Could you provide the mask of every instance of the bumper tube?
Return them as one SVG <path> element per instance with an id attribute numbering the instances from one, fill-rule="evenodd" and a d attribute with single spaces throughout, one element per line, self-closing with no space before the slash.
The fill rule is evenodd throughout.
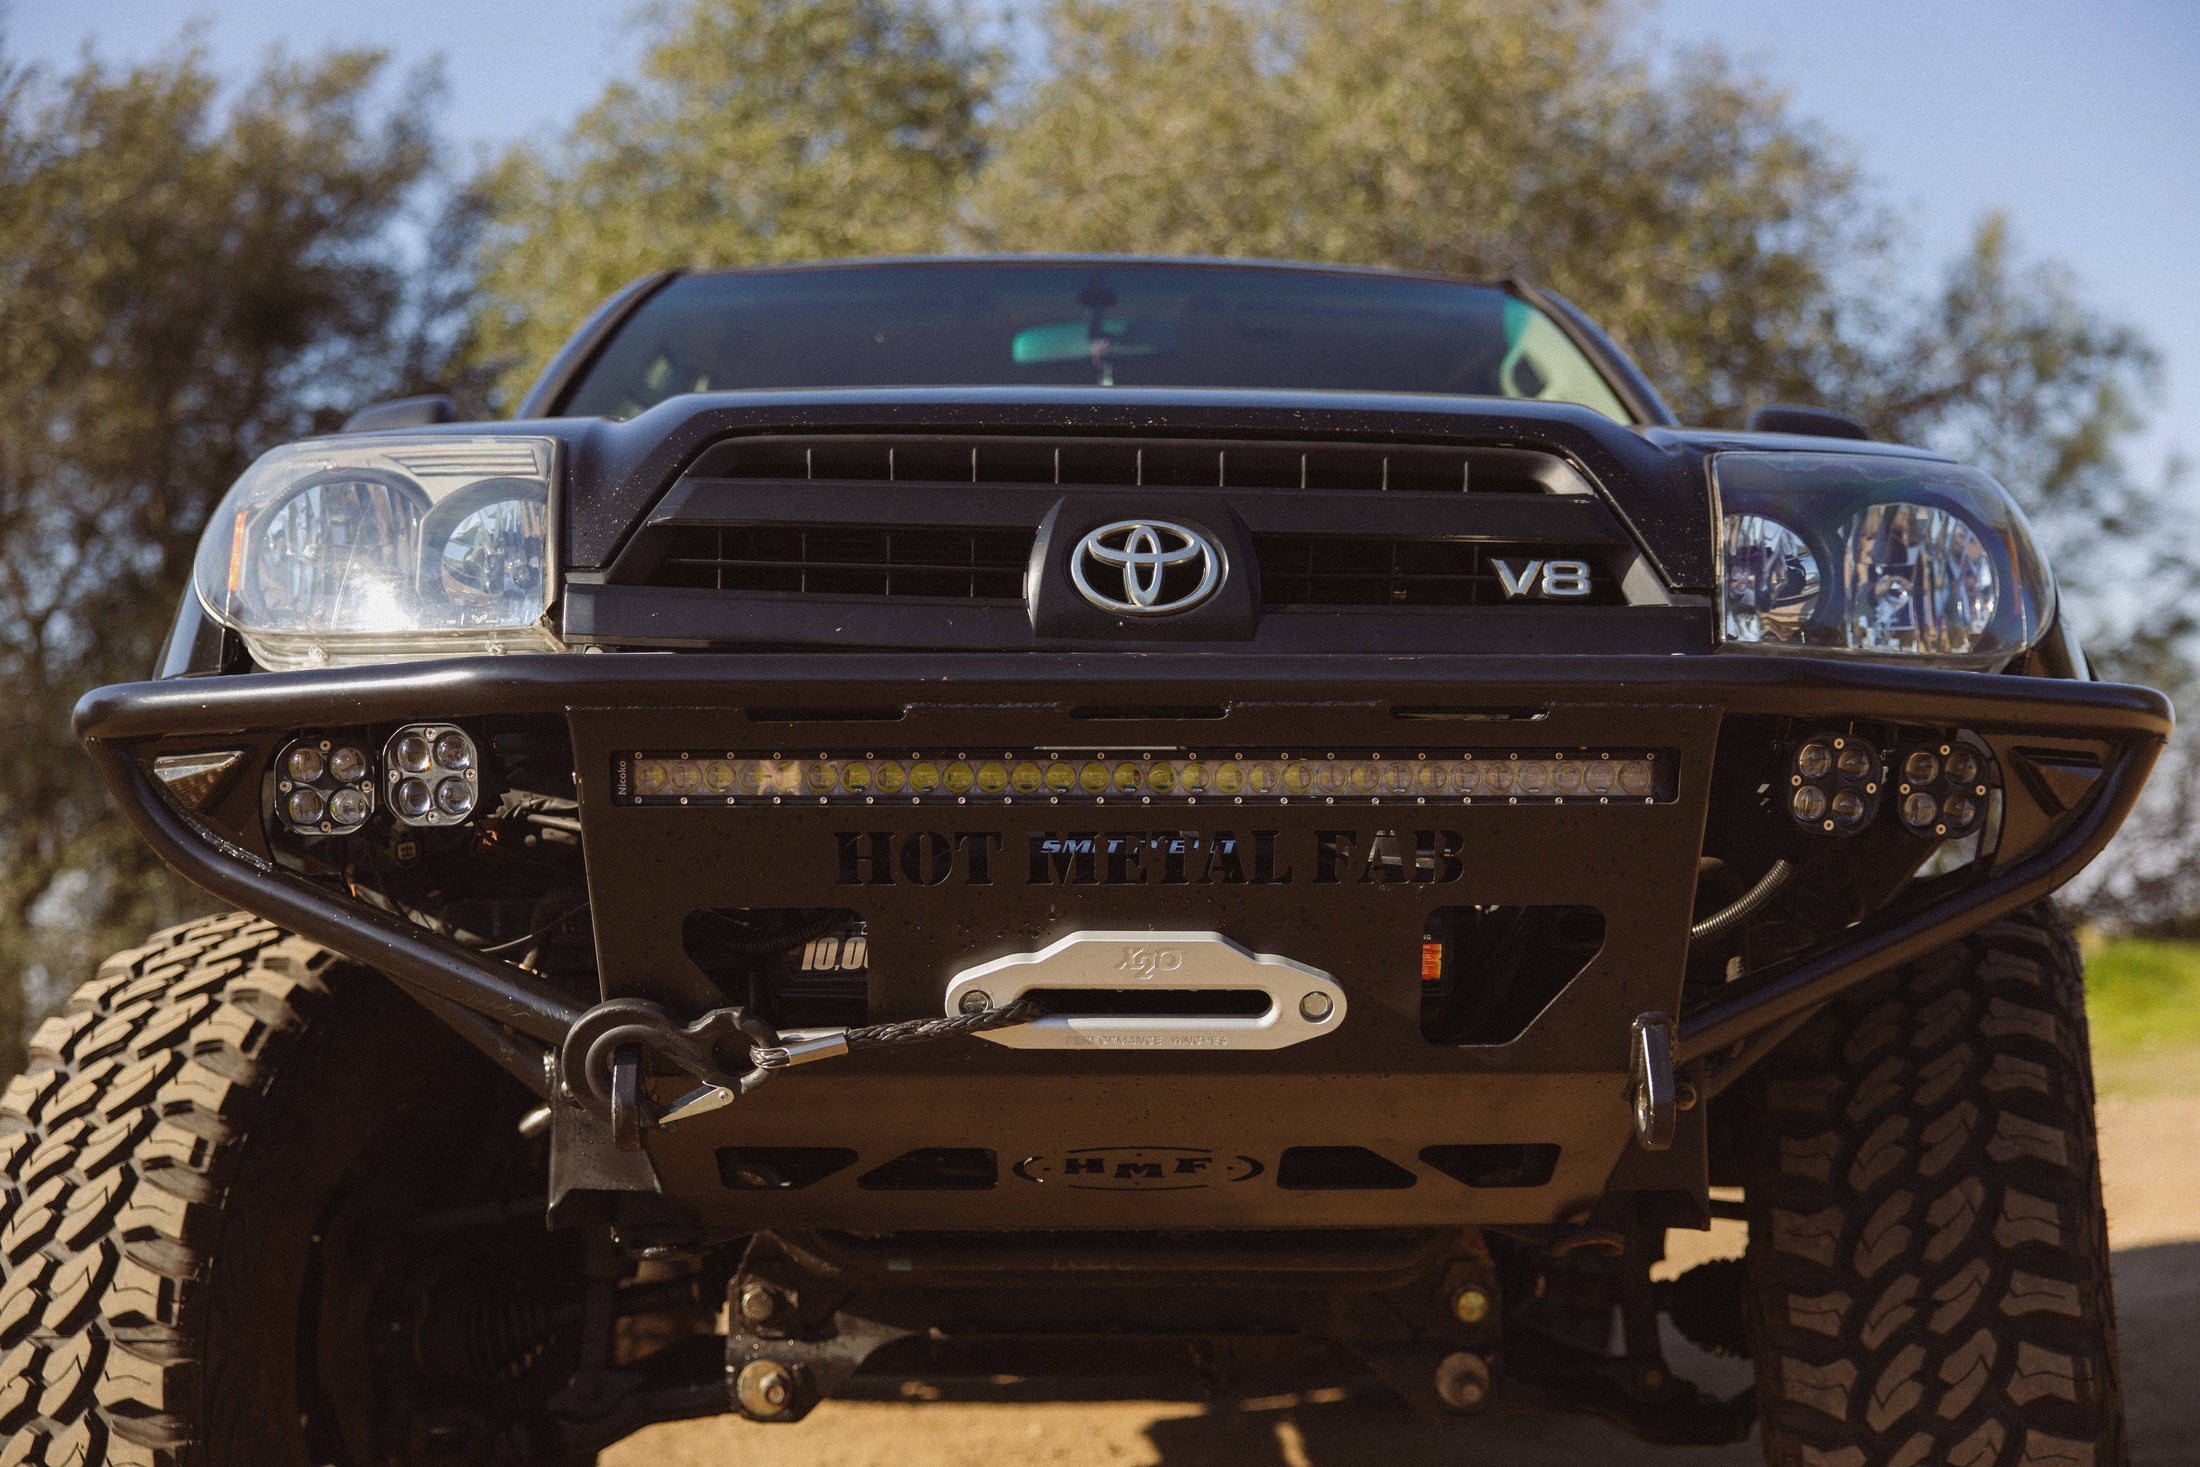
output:
<path id="1" fill-rule="evenodd" d="M 1911 668 L 1794 655 L 1478 656 L 1129 654 L 1117 653 L 951 654 L 737 654 L 689 653 L 533 654 L 118 684 L 89 691 L 76 706 L 74 730 L 87 744 L 318 723 L 405 722 L 445 708 L 451 716 L 559 712 L 590 708 L 671 709 L 869 705 L 904 694 L 973 705 L 984 701 L 1114 703 L 1138 689 L 1180 703 L 1215 699 L 1356 701 L 1421 706 L 1454 694 L 1491 703 L 1699 703 L 1733 714 L 1826 714 L 1829 709 L 1897 722 L 2022 722 L 2038 732 L 2167 737 L 2173 723 L 2169 701 L 2153 689 L 2119 684 Z"/>
<path id="2" fill-rule="evenodd" d="M 76 730 L 133 825 L 166 861 L 206 890 L 387 974 L 397 983 L 545 1045 L 555 1045 L 581 1010 L 510 964 L 489 960 L 401 918 L 339 898 L 230 844 L 175 809 L 156 787 L 133 745 L 233 731 L 605 709 L 721 712 L 899 701 L 1070 707 L 1128 699 L 1361 704 L 1387 718 L 1424 716 L 1413 709 L 1531 704 L 1696 706 L 1731 714 L 1827 716 L 2023 728 L 2028 734 L 2105 737 L 2119 750 L 2088 802 L 2034 851 L 1941 904 L 1866 922 L 1835 950 L 1774 966 L 1679 1019 L 1677 1060 L 1710 1059 L 1852 987 L 2053 890 L 2099 852 L 2128 813 L 2172 725 L 2169 703 L 2141 687 L 1769 656 L 1409 657 L 1372 658 L 1089 654 L 839 657 L 641 653 L 519 656 L 118 685 L 89 692 L 76 708 Z M 502 1061 L 517 1074 L 532 1061 L 504 1035 Z"/>
<path id="3" fill-rule="evenodd" d="M 1737 990 L 1681 1017 L 1675 1059 L 1682 1063 L 1709 1057 L 1815 1008 L 1854 984 L 1922 956 L 1994 919 L 2050 893 L 2103 849 L 2136 799 L 2156 750 L 2152 745 L 2143 753 L 2127 748 L 2102 780 L 2102 787 L 2061 833 L 2010 867 L 1962 893 L 1963 901 L 1951 912 L 1941 906 L 1891 919 L 1867 921 L 1839 949 L 1770 967 L 1761 974 L 1733 985 Z"/>
<path id="4" fill-rule="evenodd" d="M 143 839 L 178 872 L 212 894 L 387 975 L 401 986 L 436 1000 L 429 1006 L 449 1021 L 453 1007 L 551 1047 L 560 1041 L 582 1010 L 562 996 L 530 983 L 521 969 L 484 958 L 403 918 L 360 904 L 344 904 L 304 880 L 234 846 L 177 812 L 127 750 L 93 736 L 84 743 L 124 812 Z M 528 1080 L 526 1053 L 508 1035 L 468 1034 L 517 1076 Z M 529 1084 L 541 1090 L 539 1075 Z"/>

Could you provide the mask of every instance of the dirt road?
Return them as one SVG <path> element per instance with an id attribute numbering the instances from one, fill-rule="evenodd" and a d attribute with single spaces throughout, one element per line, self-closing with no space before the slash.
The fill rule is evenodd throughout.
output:
<path id="1" fill-rule="evenodd" d="M 1052 1404 L 1000 1402 L 834 1402 L 792 1427 L 754 1426 L 729 1418 L 651 1428 L 604 1455 L 605 1467 L 1003 1467 L 1473 1467 L 1560 1467 L 1592 1461 L 1608 1467 L 1739 1467 L 1761 1461 L 1755 1441 L 1717 1450 L 1646 1448 L 1596 1422 L 1512 1416 L 1453 1429 L 1423 1424 L 1382 1399 L 1328 1391 L 1215 1405 L 1179 1400 Z M 2135 1467 L 2200 1465 L 2200 1151 L 2200 1096 L 2151 1096 L 2102 1102 L 2101 1127 Z M 1706 1357 L 1671 1339 L 1675 1367 L 1724 1394 L 1747 1384 L 1747 1367 Z M 1739 1249 L 1739 1224 L 1711 1236 L 1686 1235 L 1698 1257 Z"/>

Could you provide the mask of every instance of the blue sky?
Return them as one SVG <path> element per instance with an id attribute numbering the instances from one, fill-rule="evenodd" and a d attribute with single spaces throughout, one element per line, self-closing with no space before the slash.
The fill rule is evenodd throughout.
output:
<path id="1" fill-rule="evenodd" d="M 1789 90 L 1796 108 L 1847 141 L 1905 227 L 1916 284 L 1925 288 L 1987 210 L 2006 207 L 2027 253 L 2056 257 L 2074 268 L 2097 307 L 2144 328 L 2167 360 L 2166 396 L 2135 456 L 2142 467 L 2158 466 L 2174 451 L 2200 459 L 2200 2 L 2181 0 L 1671 0 L 1645 8 L 1646 21 L 1670 44 L 1719 43 Z M 111 61 L 156 54 L 196 17 L 218 68 L 243 73 L 270 46 L 382 45 L 407 64 L 442 54 L 450 90 L 444 121 L 453 136 L 487 148 L 560 125 L 633 61 L 639 48 L 622 0 L 377 0 L 371 7 L 311 0 L 0 0 L 5 49 L 13 58 L 67 65 L 88 42 Z"/>

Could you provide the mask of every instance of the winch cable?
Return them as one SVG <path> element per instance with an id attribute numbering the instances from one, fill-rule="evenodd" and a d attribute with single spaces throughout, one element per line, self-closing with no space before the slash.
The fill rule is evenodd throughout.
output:
<path id="1" fill-rule="evenodd" d="M 926 1042 L 1026 1024 L 1044 1016 L 1044 1007 L 1032 999 L 1019 999 L 1006 1005 L 970 1013 L 834 1030 L 794 1031 L 781 1045 L 751 1047 L 752 1062 L 764 1070 L 775 1070 L 860 1049 Z"/>
<path id="2" fill-rule="evenodd" d="M 640 1148 L 639 1130 L 645 1122 L 664 1127 L 723 1107 L 783 1069 L 864 1049 L 926 1042 L 1027 1024 L 1045 1015 L 1043 1006 L 1033 999 L 1019 999 L 1009 1004 L 964 1014 L 848 1028 L 792 1030 L 782 1034 L 740 1009 L 718 1010 L 677 1031 L 654 1005 L 632 1000 L 612 1001 L 583 1016 L 566 1042 L 569 1053 L 577 1049 L 580 1070 L 611 1110 L 615 1138 L 624 1150 Z M 641 1096 L 641 1049 L 656 1051 L 702 1083 L 663 1109 L 647 1104 Z M 753 1039 L 747 1054 L 753 1070 L 737 1077 L 719 1070 L 709 1057 L 711 1037 L 728 1037 L 735 1028 Z M 653 1010 L 658 1022 L 605 1028 L 593 1016 L 605 1014 L 604 1024 L 635 1017 Z M 619 1099 L 618 1050 L 626 1045 L 626 1100 Z"/>

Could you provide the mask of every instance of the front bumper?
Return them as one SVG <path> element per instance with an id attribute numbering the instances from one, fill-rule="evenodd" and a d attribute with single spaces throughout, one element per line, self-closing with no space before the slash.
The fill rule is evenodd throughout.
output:
<path id="1" fill-rule="evenodd" d="M 989 656 L 535 656 L 127 685 L 93 691 L 77 709 L 77 730 L 135 826 L 173 866 L 213 893 L 385 972 L 538 1087 L 543 1059 L 594 996 L 573 994 L 290 870 L 170 803 L 149 771 L 156 754 L 244 747 L 262 768 L 298 728 L 553 717 L 569 734 L 579 793 L 600 992 L 691 1013 L 724 1002 L 682 946 L 683 923 L 699 909 L 858 908 L 871 932 L 873 1018 L 937 1015 L 953 974 L 1081 930 L 1211 930 L 1335 975 L 1350 997 L 1350 1020 L 1324 1038 L 1277 1052 L 1034 1052 L 969 1040 L 851 1057 L 784 1077 L 727 1109 L 651 1136 L 656 1185 L 709 1228 L 1144 1228 L 1549 1223 L 1610 1190 L 1701 1196 L 1706 1179 L 1701 1107 L 1668 1153 L 1637 1151 L 1627 1104 L 1630 1023 L 1645 1012 L 1679 1012 L 1677 1057 L 1712 1088 L 1792 1021 L 1843 989 L 2057 888 L 2100 851 L 2131 807 L 2171 724 L 2166 700 L 2136 687 L 1765 657 L 1228 657 L 1161 654 Z M 1682 987 L 1722 732 L 1764 718 L 1969 729 L 2007 766 L 2019 747 L 2059 750 L 2101 771 L 2080 800 L 2052 810 L 2012 780 L 2001 848 L 1966 880 L 1865 918 L 1822 947 L 1761 969 L 1684 1009 Z M 915 750 L 1631 748 L 1664 751 L 1677 767 L 1669 798 L 1642 803 L 1293 806 L 1009 805 L 941 796 L 915 808 L 802 802 L 732 809 L 622 803 L 612 772 L 642 749 L 867 754 L 876 746 Z M 1423 1037 L 1415 954 L 1431 910 L 1517 903 L 1591 906 L 1605 922 L 1596 956 L 1509 1043 L 1437 1045 Z M 1212 840 L 1227 833 L 1271 852 L 1243 882 L 1168 880 L 1158 866 L 1078 881 L 1021 860 L 1037 839 Z M 1436 1147 L 1555 1147 L 1558 1162 L 1537 1185 L 1468 1186 L 1426 1159 Z M 725 1153 L 755 1145 L 851 1153 L 854 1161 L 811 1185 L 767 1190 L 736 1186 Z M 1340 830 L 1362 852 L 1385 836 L 1451 853 L 1398 879 L 1318 879 Z M 991 1183 L 911 1189 L 866 1184 L 892 1159 L 946 1149 L 996 1157 Z M 901 880 L 847 867 L 848 841 L 915 836 L 949 851 L 993 853 Z M 1286 1151 L 1361 1148 L 1393 1163 L 1389 1182 L 1279 1186 Z M 1163 1154 L 1193 1157 L 1198 1186 L 1063 1186 L 1071 1152 L 1144 1176 Z"/>

